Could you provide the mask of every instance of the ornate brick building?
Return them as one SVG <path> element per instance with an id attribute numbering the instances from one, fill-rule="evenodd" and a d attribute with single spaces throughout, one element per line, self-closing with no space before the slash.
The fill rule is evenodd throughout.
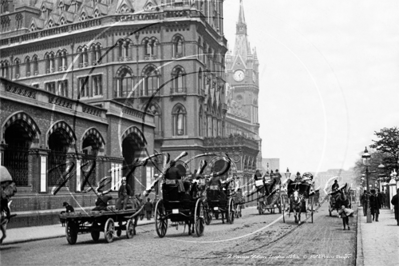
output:
<path id="1" fill-rule="evenodd" d="M 204 138 L 225 137 L 225 120 L 227 109 L 225 102 L 225 56 L 227 43 L 223 33 L 223 1 L 149 0 L 33 0 L 29 1 L 5 1 L 1 2 L 0 75 L 5 78 L 1 80 L 1 131 L 0 137 L 1 162 L 10 168 L 18 182 L 19 190 L 47 199 L 30 207 L 20 206 L 16 210 L 30 210 L 59 207 L 60 199 L 48 204 L 52 186 L 56 181 L 58 171 L 65 173 L 71 160 L 77 169 L 91 158 L 97 160 L 93 181 L 108 173 L 112 176 L 113 184 L 117 183 L 120 177 L 129 171 L 128 165 L 136 159 L 154 151 L 171 153 L 172 158 L 184 150 L 189 150 L 189 157 L 204 152 Z M 139 193 L 150 181 L 155 168 L 149 167 L 129 178 L 130 185 Z M 67 185 L 70 191 L 81 197 L 79 185 L 83 174 L 78 169 Z"/>

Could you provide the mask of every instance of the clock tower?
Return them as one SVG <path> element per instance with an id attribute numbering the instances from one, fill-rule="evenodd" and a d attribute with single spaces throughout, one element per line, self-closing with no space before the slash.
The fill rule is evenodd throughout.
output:
<path id="1" fill-rule="evenodd" d="M 236 33 L 234 51 L 229 51 L 226 55 L 226 78 L 228 85 L 228 91 L 226 95 L 228 107 L 226 119 L 228 123 L 226 135 L 239 133 L 253 138 L 259 141 L 259 151 L 261 140 L 259 136 L 259 126 L 260 128 L 258 113 L 259 77 L 259 63 L 255 49 L 251 49 L 248 39 L 248 31 L 244 13 L 243 0 L 240 0 L 240 4 L 238 20 L 236 26 Z M 260 158 L 261 162 L 261 156 L 259 152 Z"/>

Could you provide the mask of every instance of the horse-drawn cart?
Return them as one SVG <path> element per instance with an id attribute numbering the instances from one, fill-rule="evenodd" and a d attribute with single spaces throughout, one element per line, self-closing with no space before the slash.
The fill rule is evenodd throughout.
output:
<path id="1" fill-rule="evenodd" d="M 91 233 L 92 239 L 96 242 L 98 242 L 100 237 L 100 232 L 104 232 L 104 238 L 108 244 L 113 241 L 115 234 L 119 237 L 122 233 L 122 231 L 126 231 L 126 237 L 129 239 L 135 235 L 135 228 L 137 225 L 138 216 L 142 207 L 138 210 L 129 209 L 125 210 L 114 210 L 83 212 L 76 212 L 60 214 L 60 218 L 65 219 L 66 223 L 66 238 L 69 244 L 75 244 L 79 233 Z"/>
<path id="2" fill-rule="evenodd" d="M 332 212 L 335 210 L 338 212 L 342 205 L 346 207 L 347 208 L 351 208 L 351 198 L 349 194 L 349 192 L 347 188 L 347 182 L 346 184 L 340 187 L 336 190 L 329 193 L 330 199 L 329 212 L 329 216 L 332 216 Z"/>
<path id="3" fill-rule="evenodd" d="M 276 179 L 272 179 L 274 180 L 269 180 L 263 183 L 263 188 L 261 182 L 263 182 L 262 180 L 257 180 L 255 184 L 258 189 L 258 198 L 257 207 L 259 214 L 263 214 L 269 211 L 270 213 L 274 213 L 276 208 L 278 208 L 280 214 L 282 212 L 281 205 L 280 184 L 278 184 Z"/>
<path id="4" fill-rule="evenodd" d="M 294 212 L 295 223 L 301 224 L 301 213 L 304 212 L 306 213 L 306 220 L 310 214 L 311 221 L 313 224 L 313 219 L 314 207 L 313 209 L 314 201 L 314 197 L 310 197 L 310 191 L 312 184 L 308 182 L 295 182 L 288 180 L 286 189 L 281 194 L 282 209 L 283 221 L 285 224 L 285 215 L 288 211 L 288 215 L 290 216 L 291 212 Z"/>

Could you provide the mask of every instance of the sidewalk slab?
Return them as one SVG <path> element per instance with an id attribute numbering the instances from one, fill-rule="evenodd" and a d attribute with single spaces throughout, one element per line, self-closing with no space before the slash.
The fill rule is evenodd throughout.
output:
<path id="1" fill-rule="evenodd" d="M 7 232 L 7 238 L 4 240 L 3 245 L 20 243 L 39 240 L 49 239 L 54 238 L 65 237 L 65 227 L 62 227 L 60 223 L 55 225 L 37 226 L 27 227 L 8 229 Z M 150 220 L 142 219 L 144 220 L 139 220 L 137 226 L 140 226 L 154 223 L 154 217 Z"/>
<path id="2" fill-rule="evenodd" d="M 372 223 L 367 223 L 367 218 L 363 215 L 363 211 L 360 207 L 358 221 L 359 225 L 358 236 L 358 244 L 357 265 L 376 266 L 382 265 L 385 266 L 398 265 L 399 259 L 399 228 L 391 210 L 385 209 L 380 210 L 379 221 L 372 221 Z"/>

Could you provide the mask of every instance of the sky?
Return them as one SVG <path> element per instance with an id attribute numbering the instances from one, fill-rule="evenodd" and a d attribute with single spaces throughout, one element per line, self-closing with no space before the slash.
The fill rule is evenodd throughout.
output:
<path id="1" fill-rule="evenodd" d="M 248 29 L 248 36 L 251 46 L 256 48 L 260 65 L 259 70 L 260 89 L 259 100 L 260 136 L 262 140 L 262 158 L 280 158 L 280 169 L 285 171 L 288 166 L 291 172 L 304 171 L 320 172 L 330 169 L 350 169 L 361 155 L 365 147 L 373 143 L 374 132 L 386 127 L 399 126 L 399 1 L 395 0 L 278 0 L 243 0 L 245 16 Z M 224 29 L 230 51 L 234 49 L 235 28 L 238 18 L 239 0 L 224 0 Z"/>

